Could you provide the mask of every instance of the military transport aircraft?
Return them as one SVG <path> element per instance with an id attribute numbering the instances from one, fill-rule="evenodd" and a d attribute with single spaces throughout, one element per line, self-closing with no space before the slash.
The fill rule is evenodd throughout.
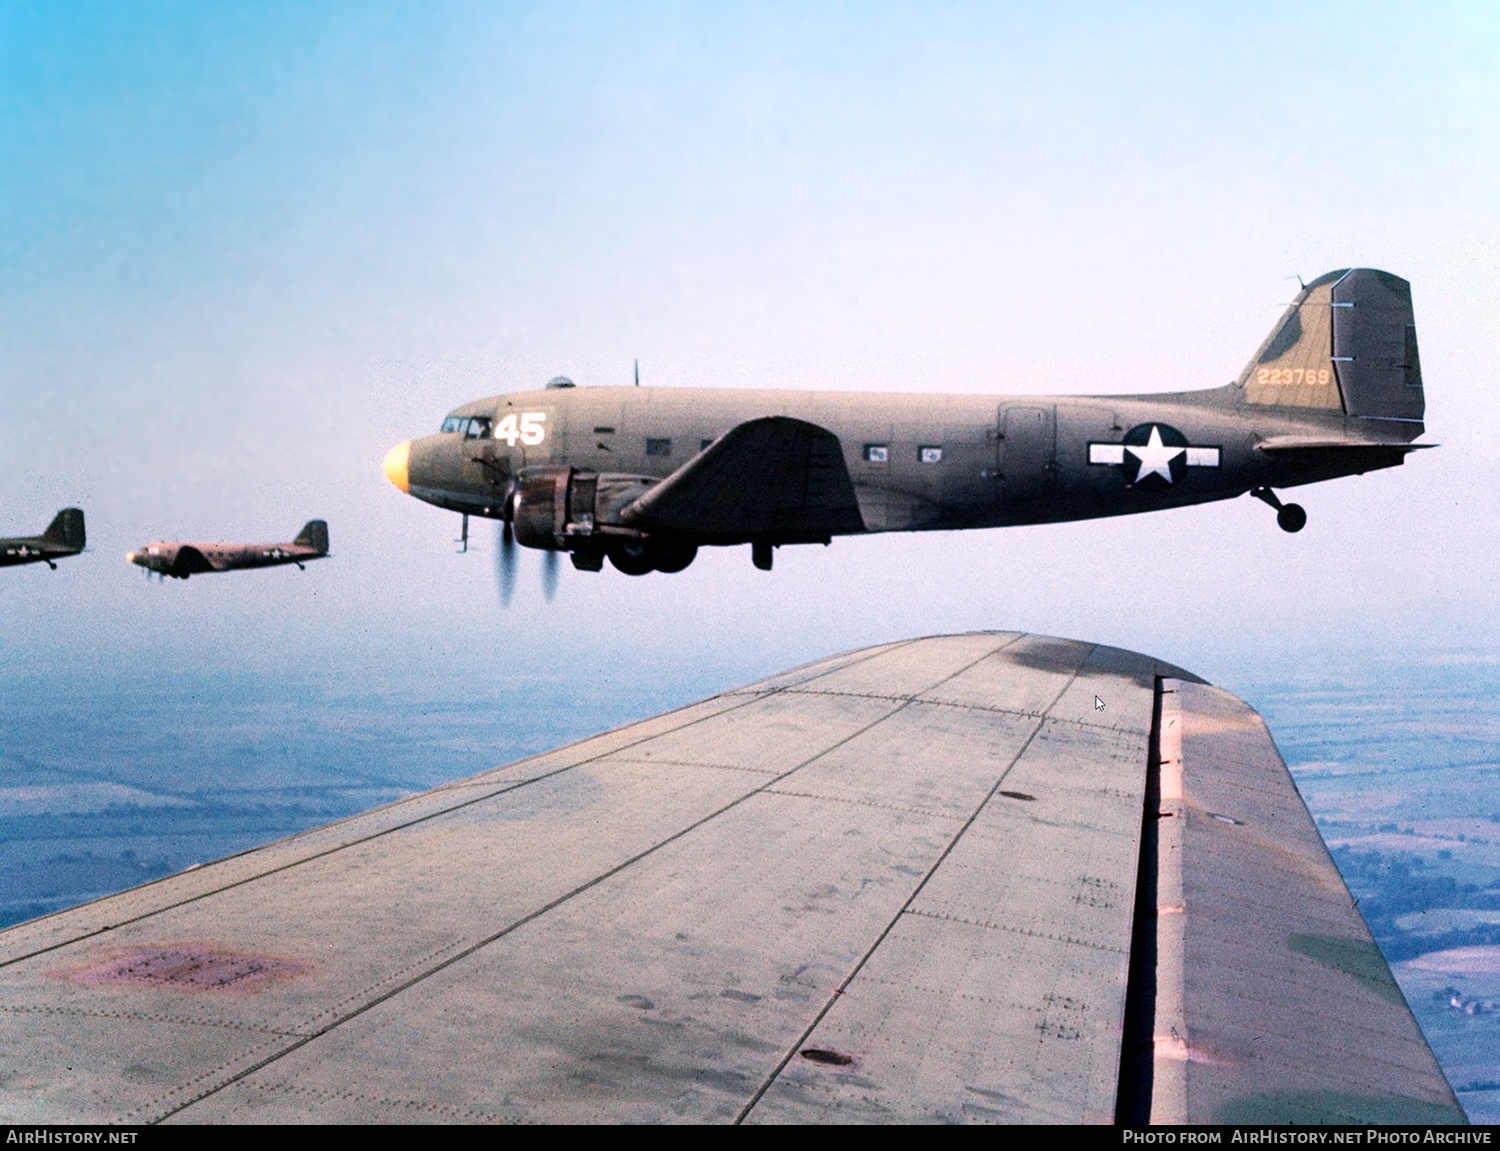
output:
<path id="1" fill-rule="evenodd" d="M 453 410 L 437 434 L 399 444 L 384 460 L 385 475 L 403 492 L 466 516 L 475 515 L 504 520 L 503 544 L 570 552 L 575 568 L 598 571 L 606 558 L 626 574 L 682 571 L 703 545 L 751 544 L 754 565 L 769 571 L 774 547 L 856 533 L 990 527 L 1122 515 L 1236 497 L 1248 492 L 1277 509 L 1278 525 L 1293 533 L 1307 522 L 1301 506 L 1282 503 L 1273 490 L 1399 465 L 1423 432 L 1424 401 L 1409 283 L 1384 271 L 1356 269 L 1331 272 L 1305 286 L 1237 380 L 1223 387 L 1186 393 L 1089 397 L 853 394 L 794 391 L 580 388 L 560 377 L 541 390 L 490 397 Z"/>
<path id="2" fill-rule="evenodd" d="M 307 522 L 292 543 L 264 544 L 157 542 L 127 553 L 127 560 L 163 577 L 186 579 L 194 574 L 281 565 L 295 563 L 301 570 L 307 561 L 325 557 L 328 553 L 328 535 L 326 521 L 315 520 Z"/>
<path id="3" fill-rule="evenodd" d="M 67 508 L 59 511 L 41 536 L 0 539 L 0 566 L 45 562 L 55 571 L 55 560 L 79 554 L 85 547 L 85 524 L 83 511 L 77 508 Z"/>

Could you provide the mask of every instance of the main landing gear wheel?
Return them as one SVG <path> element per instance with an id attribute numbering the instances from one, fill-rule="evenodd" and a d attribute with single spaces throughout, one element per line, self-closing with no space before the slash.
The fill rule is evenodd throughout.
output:
<path id="1" fill-rule="evenodd" d="M 624 574 L 632 576 L 642 576 L 653 570 L 654 565 L 648 544 L 642 540 L 628 540 L 616 543 L 610 547 L 607 554 L 613 566 Z"/>
<path id="2" fill-rule="evenodd" d="M 1291 533 L 1299 532 L 1307 523 L 1307 514 L 1299 504 L 1283 504 L 1277 496 L 1267 487 L 1252 489 L 1250 494 L 1266 503 L 1277 510 L 1277 523 L 1282 530 Z"/>
<path id="3" fill-rule="evenodd" d="M 697 556 L 697 545 L 689 543 L 675 543 L 661 546 L 655 553 L 655 567 L 657 571 L 669 574 L 680 572 L 690 565 Z"/>
<path id="4" fill-rule="evenodd" d="M 608 551 L 610 562 L 620 571 L 631 576 L 644 575 L 653 570 L 669 574 L 680 572 L 690 565 L 697 556 L 697 545 L 684 542 L 633 539 L 614 543 Z"/>

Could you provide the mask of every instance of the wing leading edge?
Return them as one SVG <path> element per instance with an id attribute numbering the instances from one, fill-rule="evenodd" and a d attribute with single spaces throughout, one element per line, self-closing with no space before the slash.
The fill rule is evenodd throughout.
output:
<path id="1" fill-rule="evenodd" d="M 932 638 L 851 653 L 105 900 L 0 932 L 0 1027 L 18 1070 L 0 1082 L 0 1108 L 11 1121 L 300 1120 L 806 1121 L 943 1119 L 1022 1122 L 1105 1122 L 1130 1115 L 1179 1120 L 1463 1121 L 1455 1102 L 1333 867 L 1259 718 L 1239 701 L 1147 656 L 1016 633 Z"/>

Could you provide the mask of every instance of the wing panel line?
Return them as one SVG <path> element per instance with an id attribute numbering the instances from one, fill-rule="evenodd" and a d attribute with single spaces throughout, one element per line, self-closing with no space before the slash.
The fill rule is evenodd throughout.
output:
<path id="1" fill-rule="evenodd" d="M 222 892 L 231 890 L 321 859 L 345 849 L 362 845 L 431 820 L 489 800 L 524 787 L 544 781 L 628 749 L 639 746 L 663 735 L 687 729 L 699 723 L 722 716 L 778 694 L 793 694 L 792 686 L 774 688 L 754 695 L 710 715 L 702 715 L 677 726 L 653 731 L 648 735 L 536 776 L 486 792 L 354 839 L 346 840 L 327 848 L 223 885 L 211 887 L 192 896 L 176 900 L 96 929 L 69 936 L 65 939 L 0 960 L 0 969 L 104 934 L 117 928 L 131 925 Z M 910 639 L 879 647 L 862 658 L 843 663 L 800 682 L 807 682 L 916 643 L 918 639 Z M 326 831 L 345 822 L 355 822 L 420 797 L 412 796 L 298 834 L 302 835 Z M 298 838 L 293 836 L 216 860 L 216 864 L 243 857 Z M 145 888 L 176 879 L 184 873 L 178 872 L 141 886 Z M 1012 636 L 1008 641 L 981 658 L 987 658 L 1015 642 L 1020 636 Z M 53 914 L 59 916 L 75 913 L 90 904 L 86 903 Z M 746 689 L 741 688 L 710 699 L 736 697 Z M 800 764 L 795 769 L 769 780 L 768 787 L 806 764 Z M 606 732 L 577 742 L 576 746 L 610 734 Z M 433 790 L 440 791 L 461 786 L 463 780 Z M 129 893 L 118 893 L 89 903 L 103 902 Z M 701 706 L 705 701 L 699 701 L 678 710 L 686 711 Z M 550 752 L 543 755 L 558 754 Z"/>
<path id="2" fill-rule="evenodd" d="M 1026 718 L 1050 718 L 1053 723 L 1100 731 L 1140 731 L 1143 729 L 1123 728 L 1118 724 L 1094 722 L 1082 719 L 1046 716 L 1045 711 L 1008 708 L 963 702 L 929 699 L 919 695 L 883 695 L 865 692 L 822 690 L 803 690 L 790 688 L 778 693 L 768 692 L 756 698 L 765 698 L 773 694 L 805 695 L 870 700 L 880 702 L 906 702 L 926 707 Z"/>
<path id="3" fill-rule="evenodd" d="M 662 848 L 680 839 L 750 799 L 768 791 L 778 783 L 870 731 L 917 701 L 915 693 L 891 710 L 772 779 L 636 854 L 456 953 L 445 958 L 387 991 L 362 1003 L 320 1028 L 305 1035 L 176 1104 L 145 1119 L 149 1123 L 158 1123 L 254 1073 L 434 975 L 461 961 L 655 853 Z M 939 858 L 938 865 L 945 859 L 963 833 L 998 790 L 1001 783 L 1044 723 L 1045 719 L 1039 719 L 1023 746 Z M 954 671 L 926 689 L 931 690 L 955 678 L 1014 643 L 1022 637 L 1014 635 Z M 810 1027 L 789 1054 L 782 1059 L 776 1070 L 757 1091 L 735 1122 L 740 1122 L 800 1046 Z M 836 998 L 855 976 L 873 950 L 872 946 L 834 994 Z M 936 863 L 915 889 L 902 910 L 915 898 L 936 868 Z M 1076 678 L 1084 664 L 1080 663 L 1059 692 L 1059 699 Z M 832 997 L 819 1012 L 813 1026 L 824 1016 L 833 1002 Z M 883 940 L 900 917 L 899 913 L 879 936 Z M 209 1079 L 214 1073 L 210 1072 L 199 1078 Z M 125 1116 L 127 1121 L 136 1113 Z"/>
<path id="4" fill-rule="evenodd" d="M 929 868 L 906 901 L 829 996 L 808 1025 L 799 1035 L 734 1119 L 735 1126 L 742 1124 L 772 1085 L 899 922 L 981 813 L 999 791 L 1003 782 L 1028 749 L 1045 722 L 1044 715 L 1036 720 L 1029 734 L 984 797 Z M 1048 706 L 1048 710 L 1060 700 L 1077 679 L 1096 646 L 1090 645 L 1088 653 L 1071 674 Z M 941 681 L 955 678 L 961 671 Z"/>

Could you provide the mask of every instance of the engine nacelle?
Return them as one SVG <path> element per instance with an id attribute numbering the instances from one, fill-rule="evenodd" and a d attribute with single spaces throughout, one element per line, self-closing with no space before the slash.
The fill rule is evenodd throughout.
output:
<path id="1" fill-rule="evenodd" d="M 525 469 L 519 476 L 511 511 L 515 539 L 524 546 L 553 550 L 567 549 L 573 540 L 593 533 L 595 504 L 598 477 L 595 473 L 558 465 L 540 465 Z"/>
<path id="2" fill-rule="evenodd" d="M 539 465 L 525 469 L 519 474 L 509 510 L 516 542 L 534 548 L 571 551 L 576 568 L 598 571 L 607 555 L 617 569 L 632 576 L 653 571 L 672 573 L 685 569 L 697 555 L 697 545 L 689 540 L 654 536 L 617 524 L 618 509 L 635 499 L 654 482 L 650 477 L 597 473 L 559 465 Z M 602 514 L 604 524 L 595 520 Z"/>

